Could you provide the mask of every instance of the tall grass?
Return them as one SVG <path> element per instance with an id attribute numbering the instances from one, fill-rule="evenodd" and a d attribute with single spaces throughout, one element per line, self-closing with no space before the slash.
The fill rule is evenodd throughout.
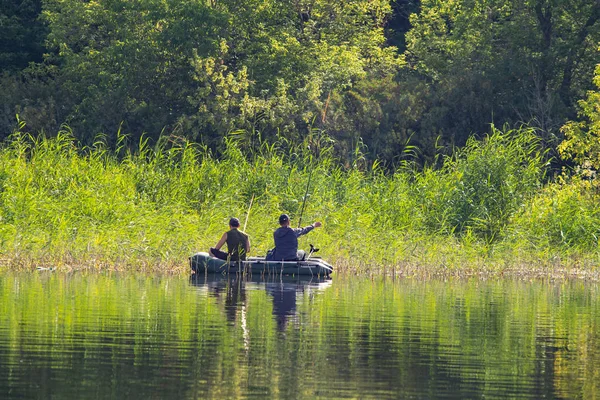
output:
<path id="1" fill-rule="evenodd" d="M 465 147 L 446 160 L 441 170 L 427 169 L 418 176 L 416 186 L 422 207 L 425 225 L 432 231 L 461 236 L 473 234 L 482 239 L 487 243 L 492 243 L 502 236 L 510 218 L 541 186 L 544 170 L 544 155 L 539 149 L 539 142 L 532 129 L 511 130 L 503 132 L 493 127 L 491 134 L 480 141 L 470 138 Z"/>
<path id="2" fill-rule="evenodd" d="M 272 235 L 279 213 L 288 212 L 296 225 L 309 179 L 309 192 L 303 217 L 305 224 L 321 219 L 325 226 L 301 238 L 301 247 L 313 242 L 322 249 L 320 254 L 341 267 L 354 271 L 393 271 L 416 265 L 444 268 L 477 267 L 536 260 L 545 262 L 571 253 L 594 260 L 598 252 L 598 193 L 572 182 L 544 185 L 544 157 L 531 130 L 502 131 L 495 129 L 482 141 L 471 140 L 466 147 L 444 161 L 442 168 L 419 171 L 406 165 L 393 173 L 385 172 L 376 164 L 343 168 L 332 157 L 332 144 L 317 132 L 297 146 L 286 143 L 247 143 L 237 134 L 225 140 L 218 159 L 206 148 L 170 135 L 151 145 L 144 139 L 134 145 L 120 133 L 116 151 L 109 151 L 101 136 L 92 147 L 80 147 L 66 126 L 52 138 L 31 136 L 17 130 L 0 149 L 0 256 L 6 266 L 29 268 L 40 266 L 68 268 L 187 271 L 187 257 L 198 250 L 207 251 L 227 228 L 228 219 L 235 215 L 245 222 L 250 201 L 254 197 L 246 229 L 251 237 L 253 255 L 263 255 L 273 244 Z"/>
<path id="3" fill-rule="evenodd" d="M 523 251 L 533 248 L 544 254 L 548 254 L 555 258 L 567 257 L 574 258 L 579 262 L 595 267 L 600 265 L 599 251 L 600 237 L 600 192 L 597 186 L 597 182 L 586 180 L 573 176 L 566 179 L 562 178 L 546 186 L 532 199 L 523 212 L 515 216 L 511 224 L 510 240 L 506 242 L 515 244 L 515 247 Z"/>

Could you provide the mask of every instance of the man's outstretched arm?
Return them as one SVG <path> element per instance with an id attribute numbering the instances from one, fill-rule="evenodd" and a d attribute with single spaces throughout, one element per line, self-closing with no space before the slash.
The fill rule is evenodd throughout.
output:
<path id="1" fill-rule="evenodd" d="M 321 222 L 316 222 L 304 228 L 298 228 L 294 229 L 294 231 L 297 237 L 308 233 L 314 229 L 314 228 L 319 227 L 322 225 Z"/>

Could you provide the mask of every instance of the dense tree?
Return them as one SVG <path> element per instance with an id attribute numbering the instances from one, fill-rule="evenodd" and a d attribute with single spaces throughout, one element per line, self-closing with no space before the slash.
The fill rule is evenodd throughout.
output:
<path id="1" fill-rule="evenodd" d="M 581 120 L 577 122 L 573 121 L 568 122 L 562 129 L 565 135 L 565 139 L 559 146 L 559 150 L 562 156 L 567 159 L 571 159 L 577 163 L 582 169 L 585 175 L 596 177 L 596 173 L 600 168 L 600 66 L 597 66 L 594 81 L 597 89 L 593 91 L 589 91 L 587 97 L 579 102 Z"/>
<path id="2" fill-rule="evenodd" d="M 38 127 L 56 128 L 55 103 L 51 95 L 52 90 L 48 86 L 49 71 L 38 67 L 42 61 L 45 50 L 44 44 L 48 30 L 46 25 L 40 17 L 42 6 L 42 0 L 0 0 L 0 140 L 10 133 L 15 124 L 15 114 L 27 114 L 31 122 Z"/>
<path id="3" fill-rule="evenodd" d="M 79 134 L 91 139 L 97 132 L 114 133 L 122 122 L 126 130 L 138 135 L 145 132 L 156 136 L 164 128 L 210 143 L 235 129 L 261 133 L 267 137 L 280 133 L 291 136 L 304 134 L 320 112 L 329 93 L 350 87 L 370 72 L 394 73 L 396 62 L 395 50 L 386 46 L 382 28 L 391 9 L 387 1 L 254 1 L 143 0 L 134 2 L 119 0 L 103 0 L 92 2 L 47 0 L 45 15 L 50 26 L 49 45 L 56 53 L 55 63 L 61 67 L 57 79 L 64 93 L 63 106 L 69 111 L 67 119 Z"/>
<path id="4" fill-rule="evenodd" d="M 398 48 L 400 52 L 404 52 L 406 49 L 406 33 L 409 32 L 411 27 L 410 16 L 419 13 L 421 0 L 391 0 L 392 13 L 386 25 L 386 35 L 389 44 Z"/>
<path id="5" fill-rule="evenodd" d="M 585 0 L 454 0 L 443 2 L 426 0 L 421 4 L 421 13 L 412 17 L 413 28 L 408 34 L 407 62 L 427 79 L 435 92 L 427 112 L 421 117 L 420 134 L 442 133 L 446 141 L 462 145 L 471 134 L 484 131 L 490 122 L 505 123 L 526 122 L 540 128 L 546 139 L 551 140 L 565 120 L 574 114 L 573 102 L 583 96 L 598 58 L 595 45 L 600 39 L 600 2 Z"/>
<path id="6" fill-rule="evenodd" d="M 42 21 L 38 18 L 40 14 L 43 0 L 0 0 L 0 29 L 2 33 L 0 36 L 0 72 L 19 70 L 23 69 L 31 62 L 41 62 L 44 49 L 43 43 L 46 35 L 46 28 Z"/>
<path id="7" fill-rule="evenodd" d="M 589 89 L 594 66 L 599 60 L 596 47 L 600 39 L 600 0 L 355 0 L 350 2 L 341 0 L 26 0 L 1 3 L 0 26 L 5 28 L 0 47 L 0 65 L 5 73 L 0 78 L 0 139 L 10 133 L 16 113 L 28 122 L 29 129 L 53 131 L 64 121 L 70 124 L 78 138 L 89 143 L 99 132 L 115 139 L 119 128 L 137 138 L 145 132 L 155 139 L 166 131 L 216 147 L 231 132 L 253 144 L 259 137 L 267 141 L 300 141 L 315 128 L 326 131 L 336 142 L 340 156 L 350 163 L 355 155 L 382 159 L 392 165 L 418 149 L 423 160 L 431 160 L 442 147 L 463 146 L 471 135 L 487 132 L 491 122 L 497 126 L 527 123 L 537 128 L 546 145 L 555 146 L 561 137 L 560 125 L 576 116 L 576 104 Z"/>
<path id="8" fill-rule="evenodd" d="M 126 131 L 141 134 L 144 130 L 156 136 L 164 127 L 172 129 L 177 117 L 190 109 L 187 98 L 193 94 L 195 87 L 192 75 L 194 59 L 215 54 L 219 47 L 219 35 L 225 20 L 217 11 L 197 1 L 162 1 L 146 0 L 133 2 L 121 0 L 86 2 L 75 0 L 56 1 L 46 1 L 45 15 L 50 27 L 49 45 L 56 55 L 54 62 L 61 67 L 56 79 L 63 90 L 63 105 L 68 111 L 67 119 L 81 136 L 91 140 L 99 132 L 115 134 L 122 122 Z"/>

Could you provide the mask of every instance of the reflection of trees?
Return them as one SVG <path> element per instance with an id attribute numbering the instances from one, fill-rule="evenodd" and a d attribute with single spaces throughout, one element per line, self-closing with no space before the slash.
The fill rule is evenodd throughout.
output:
<path id="1" fill-rule="evenodd" d="M 426 392 L 431 395 L 456 391 L 467 397 L 496 396 L 557 396 L 556 383 L 564 380 L 552 365 L 562 353 L 568 351 L 573 355 L 568 365 L 576 369 L 582 360 L 565 346 L 565 338 L 577 338 L 578 343 L 580 328 L 572 327 L 561 333 L 557 328 L 577 317 L 567 308 L 578 307 L 590 294 L 585 291 L 575 291 L 567 301 L 543 285 L 502 282 L 491 284 L 458 284 L 434 283 L 404 284 L 392 291 L 382 283 L 379 289 L 364 289 L 352 285 L 344 290 L 353 294 L 338 297 L 355 306 L 339 310 L 339 318 L 354 320 L 347 331 L 336 332 L 329 342 L 346 344 L 341 348 L 334 345 L 328 354 L 330 358 L 338 354 L 349 354 L 347 359 L 336 360 L 332 370 L 339 369 L 344 375 L 366 391 L 378 386 L 378 382 L 388 382 L 392 391 L 417 394 Z M 595 319 L 585 304 L 582 323 L 589 326 Z M 564 378 L 565 383 L 582 387 L 582 381 Z M 600 353 L 589 353 L 589 362 L 598 361 Z M 582 389 L 569 388 L 565 393 L 578 393 Z M 579 342 L 587 346 L 586 339 Z"/>
<path id="2" fill-rule="evenodd" d="M 261 283 L 237 280 L 191 286 L 186 280 L 144 277 L 34 275 L 30 276 L 0 276 L 0 397 L 34 397 L 83 398 L 91 392 L 97 397 L 226 398 L 250 396 L 265 397 L 437 397 L 449 393 L 461 397 L 597 397 L 600 389 L 599 288 L 576 284 L 557 285 L 511 282 L 375 282 L 359 280 L 338 281 L 316 295 L 311 295 L 311 286 L 297 285 L 294 290 L 280 282 Z M 294 324 L 284 323 L 285 335 L 278 334 L 278 316 L 294 318 Z"/>

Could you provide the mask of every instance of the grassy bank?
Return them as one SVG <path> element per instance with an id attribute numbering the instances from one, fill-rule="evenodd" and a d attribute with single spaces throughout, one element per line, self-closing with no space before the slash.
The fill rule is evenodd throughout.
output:
<path id="1" fill-rule="evenodd" d="M 254 198 L 246 229 L 252 239 L 253 255 L 263 255 L 272 245 L 272 235 L 279 213 L 288 212 L 297 225 L 305 189 L 310 179 L 309 196 L 303 216 L 303 225 L 319 220 L 325 225 L 301 239 L 301 247 L 313 243 L 322 249 L 320 255 L 335 263 L 339 269 L 352 272 L 463 271 L 499 271 L 574 267 L 594 272 L 599 259 L 600 201 L 594 182 L 568 178 L 544 185 L 545 159 L 531 130 L 502 132 L 495 129 L 484 141 L 471 140 L 465 148 L 444 160 L 442 168 L 418 170 L 408 162 L 391 175 L 372 165 L 337 166 L 327 146 L 317 146 L 319 137 L 307 138 L 307 142 L 283 153 L 282 146 L 254 145 L 231 140 L 224 144 L 223 156 L 216 159 L 208 150 L 171 136 L 152 146 L 143 141 L 131 147 L 123 136 L 117 151 L 109 151 L 101 139 L 92 147 L 80 148 L 67 129 L 52 138 L 36 138 L 17 132 L 0 148 L 0 257 L 3 268 L 57 267 L 63 269 L 106 269 L 187 272 L 187 257 L 197 251 L 207 251 L 222 234 L 231 215 L 245 222 L 249 203 Z"/>

